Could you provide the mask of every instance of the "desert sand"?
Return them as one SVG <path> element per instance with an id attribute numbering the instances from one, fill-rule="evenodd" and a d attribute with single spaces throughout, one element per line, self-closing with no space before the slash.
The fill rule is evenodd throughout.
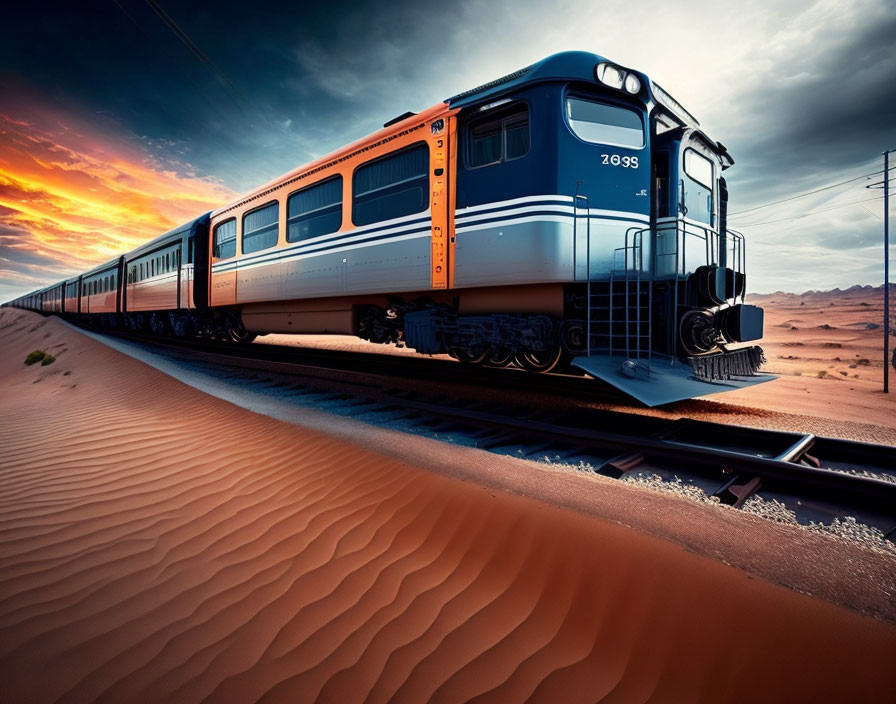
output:
<path id="1" fill-rule="evenodd" d="M 770 543 L 758 519 L 722 510 L 724 535 L 687 520 L 711 510 L 683 508 L 680 501 L 598 478 L 567 477 L 542 491 L 544 497 L 569 485 L 569 496 L 542 501 L 513 480 L 480 482 L 469 466 L 450 476 L 370 450 L 247 411 L 210 397 L 66 328 L 54 319 L 6 309 L 0 312 L 0 671 L 3 701 L 420 701 L 792 701 L 892 701 L 896 694 L 893 613 L 875 618 L 789 588 L 588 511 L 568 509 L 588 486 L 607 505 L 620 497 L 642 496 L 644 505 L 663 506 L 691 531 L 704 529 L 703 541 L 723 545 L 727 534 L 766 536 L 730 559 L 809 572 L 785 540 Z M 872 592 L 871 561 L 851 548 L 836 545 L 820 565 L 841 554 L 840 568 Z M 57 356 L 54 364 L 25 366 L 22 360 L 36 347 Z"/>

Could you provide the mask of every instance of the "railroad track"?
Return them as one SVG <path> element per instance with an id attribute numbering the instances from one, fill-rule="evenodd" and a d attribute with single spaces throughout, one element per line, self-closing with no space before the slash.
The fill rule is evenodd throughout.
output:
<path id="1" fill-rule="evenodd" d="M 165 339 L 120 333 L 113 335 L 193 360 L 199 358 L 208 369 L 226 370 L 252 387 L 285 393 L 297 403 L 356 418 L 476 446 L 492 452 L 573 465 L 582 470 L 619 479 L 675 482 L 677 486 L 694 487 L 723 503 L 742 508 L 751 501 L 782 503 L 799 523 L 824 522 L 851 517 L 878 530 L 890 541 L 896 542 L 896 448 L 806 434 L 742 427 L 682 418 L 671 420 L 631 413 L 581 408 L 533 408 L 529 405 L 478 400 L 476 390 L 505 388 L 591 399 L 605 387 L 574 376 L 529 374 L 510 369 L 485 369 L 444 361 L 362 353 L 323 351 L 261 344 L 241 345 Z M 431 387 L 437 378 L 439 392 L 410 388 L 407 380 L 423 380 Z"/>

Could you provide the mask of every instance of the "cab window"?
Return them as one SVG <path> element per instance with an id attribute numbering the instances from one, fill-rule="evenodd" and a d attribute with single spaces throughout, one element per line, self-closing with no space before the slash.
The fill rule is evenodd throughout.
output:
<path id="1" fill-rule="evenodd" d="M 682 179 L 683 199 L 686 217 L 710 225 L 714 225 L 714 213 L 713 192 L 714 174 L 713 163 L 707 158 L 692 148 L 684 150 L 684 175 Z"/>
<path id="2" fill-rule="evenodd" d="M 642 149 L 645 144 L 644 128 L 641 116 L 633 110 L 580 97 L 570 96 L 566 100 L 566 115 L 570 128 L 575 135 L 586 142 L 617 146 L 633 149 Z"/>
<path id="3" fill-rule="evenodd" d="M 530 146 L 529 114 L 528 105 L 524 103 L 517 103 L 508 107 L 470 121 L 467 127 L 467 167 L 472 169 L 522 158 L 529 152 Z"/>

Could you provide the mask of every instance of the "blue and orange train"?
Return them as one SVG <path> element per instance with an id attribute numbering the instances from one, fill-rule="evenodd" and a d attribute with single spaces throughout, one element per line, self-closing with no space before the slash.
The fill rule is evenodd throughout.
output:
<path id="1" fill-rule="evenodd" d="M 745 239 L 726 225 L 727 191 L 723 171 L 734 163 L 723 145 L 709 138 L 689 112 L 647 76 L 587 52 L 563 52 L 417 113 L 404 113 L 370 136 L 296 170 L 92 270 L 16 300 L 11 305 L 85 318 L 107 328 L 125 327 L 181 336 L 205 335 L 245 342 L 265 333 L 348 333 L 379 343 L 401 343 L 424 354 L 449 353 L 463 362 L 549 372 L 569 363 L 651 405 L 750 385 L 771 378 L 758 373 L 763 351 L 755 345 L 739 345 L 762 337 L 763 309 L 745 304 Z"/>

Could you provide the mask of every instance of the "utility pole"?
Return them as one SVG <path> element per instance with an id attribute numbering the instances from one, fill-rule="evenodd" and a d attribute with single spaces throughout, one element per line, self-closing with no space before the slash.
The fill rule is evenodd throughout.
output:
<path id="1" fill-rule="evenodd" d="M 884 382 L 883 389 L 884 393 L 889 393 L 889 370 L 890 366 L 889 351 L 889 227 L 889 156 L 896 148 L 883 152 L 884 160 Z"/>

